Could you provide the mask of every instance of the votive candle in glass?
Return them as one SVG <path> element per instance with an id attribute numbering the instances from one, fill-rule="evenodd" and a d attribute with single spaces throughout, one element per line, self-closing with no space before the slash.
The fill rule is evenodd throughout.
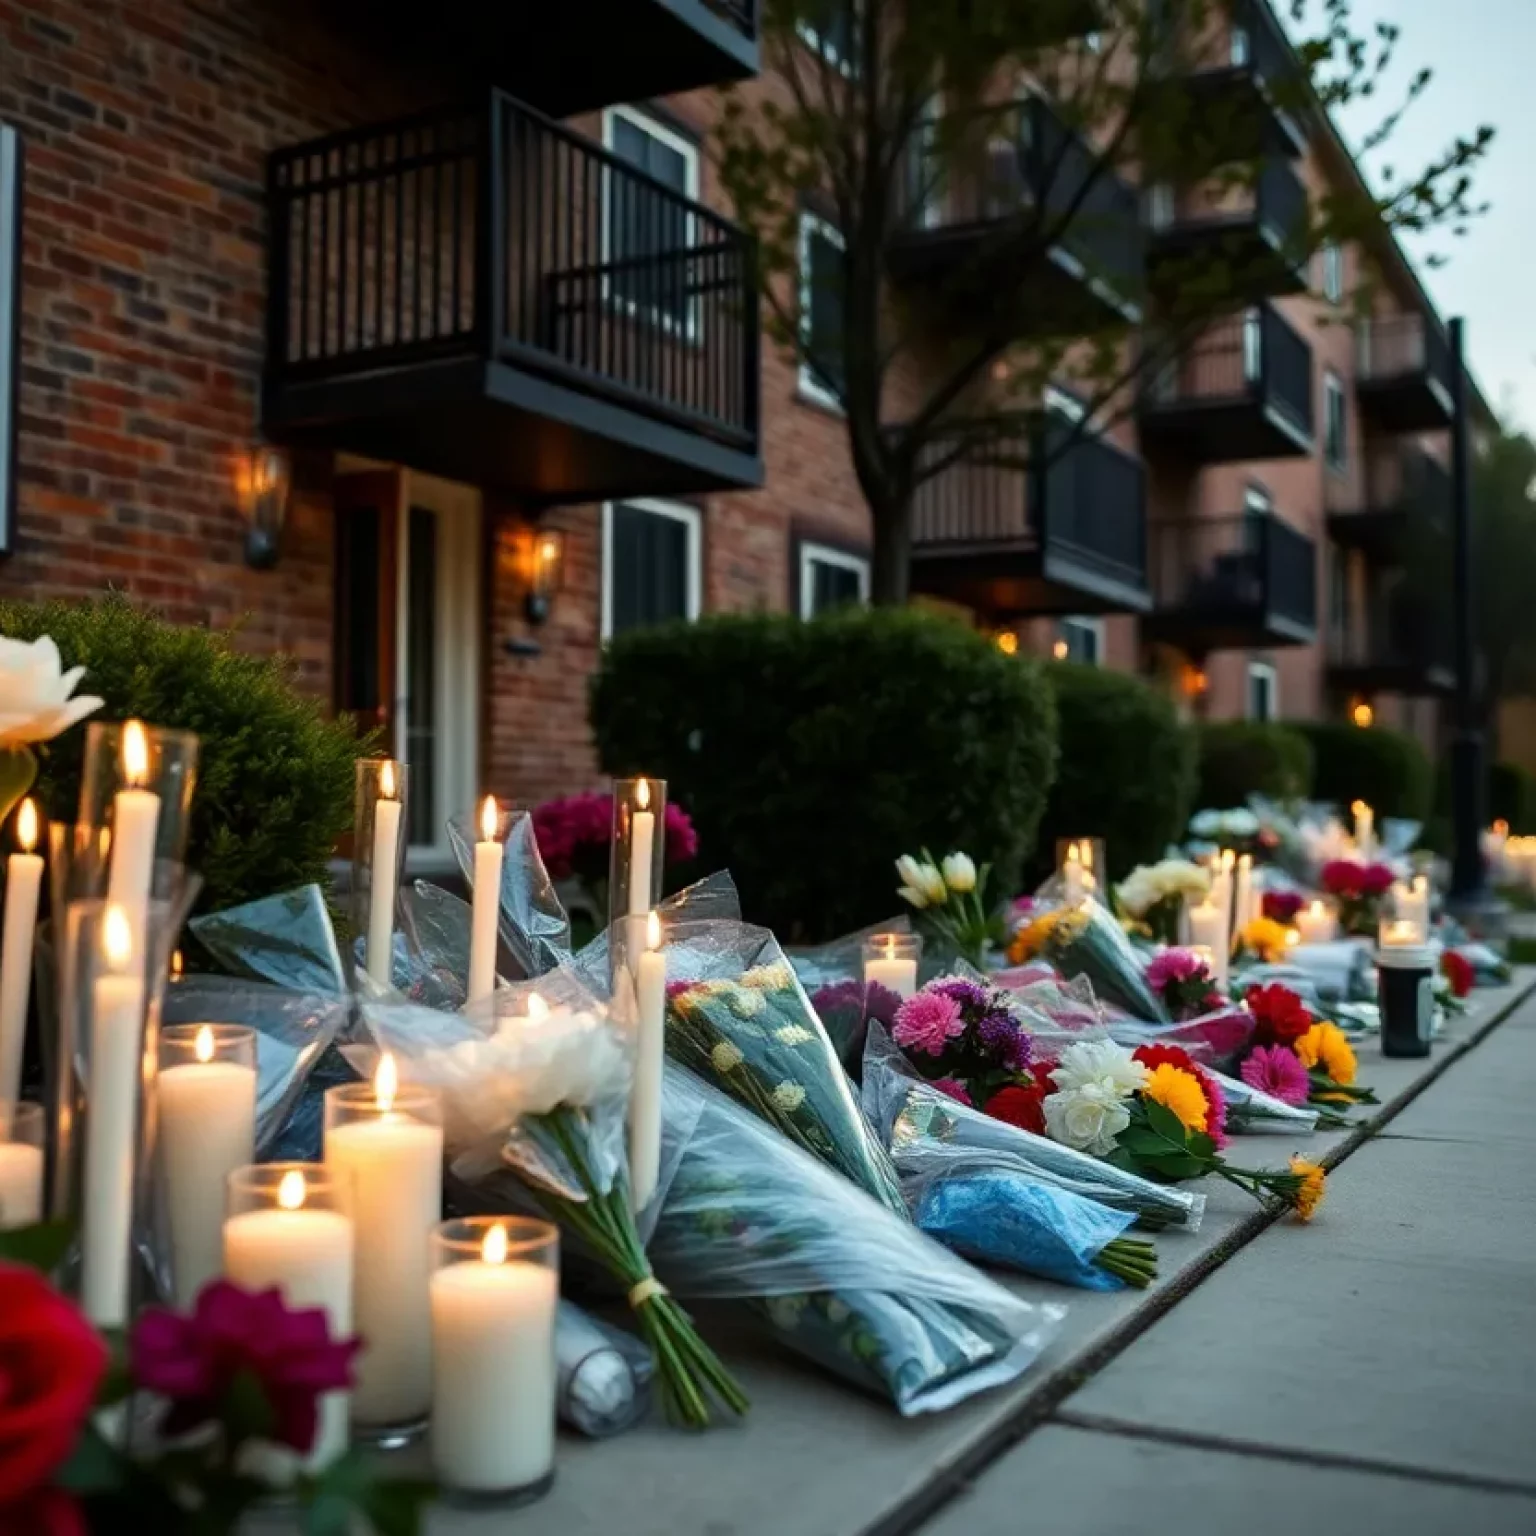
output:
<path id="1" fill-rule="evenodd" d="M 916 992 L 922 942 L 920 934 L 907 932 L 893 932 L 870 935 L 864 939 L 862 947 L 864 985 L 880 984 L 904 1000 Z"/>
<path id="2" fill-rule="evenodd" d="M 1315 899 L 1297 912 L 1294 922 L 1301 944 L 1316 944 L 1330 942 L 1336 937 L 1337 923 L 1333 910 L 1326 902 L 1320 899 Z"/>
<path id="3" fill-rule="evenodd" d="M 1068 902 L 1078 902 L 1085 896 L 1099 894 L 1105 874 L 1105 846 L 1102 838 L 1085 838 L 1057 839 L 1056 852 L 1057 866 Z"/>
<path id="4" fill-rule="evenodd" d="M 0 1104 L 0 1231 L 29 1226 L 41 1221 L 42 1211 L 46 1115 L 42 1104 L 24 1102 Z"/>
<path id="5" fill-rule="evenodd" d="M 39 838 L 39 819 L 35 802 L 30 797 L 21 801 L 16 820 L 17 851 L 6 859 L 4 926 L 0 949 L 0 1107 L 19 1098 L 32 973 L 37 914 L 45 861 L 36 851 Z"/>

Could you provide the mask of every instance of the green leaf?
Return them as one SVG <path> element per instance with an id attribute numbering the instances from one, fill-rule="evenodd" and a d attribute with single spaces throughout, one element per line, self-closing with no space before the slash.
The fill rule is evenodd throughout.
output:
<path id="1" fill-rule="evenodd" d="M 221 1415 L 229 1441 L 233 1444 L 255 1439 L 270 1440 L 276 1427 L 276 1416 L 262 1380 L 251 1369 L 242 1369 L 233 1376 L 221 1405 Z"/>
<path id="2" fill-rule="evenodd" d="M 50 1275 L 59 1268 L 68 1252 L 74 1230 L 73 1225 L 65 1220 L 37 1224 L 0 1233 L 0 1260 L 38 1270 Z"/>
<path id="3" fill-rule="evenodd" d="M 363 1513 L 378 1536 L 419 1536 L 425 1511 L 438 1491 L 432 1481 L 403 1479 L 387 1480 L 379 1479 L 370 1486 L 360 1504 Z"/>
<path id="4" fill-rule="evenodd" d="M 88 1421 L 82 1429 L 69 1457 L 54 1478 L 59 1486 L 68 1491 L 83 1495 L 110 1493 L 125 1487 L 132 1474 L 132 1464 L 100 1434 L 93 1422 Z"/>
<path id="5" fill-rule="evenodd" d="M 1174 1112 L 1166 1106 L 1152 1099 L 1142 1098 L 1141 1103 L 1149 1128 L 1166 1142 L 1180 1149 L 1186 1147 L 1188 1134 L 1182 1122 Z"/>

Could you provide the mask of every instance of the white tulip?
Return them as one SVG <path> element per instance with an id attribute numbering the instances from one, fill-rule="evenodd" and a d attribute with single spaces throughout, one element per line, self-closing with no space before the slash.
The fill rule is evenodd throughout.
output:
<path id="1" fill-rule="evenodd" d="M 1066 1146 L 1097 1156 L 1104 1156 L 1113 1151 L 1117 1137 L 1130 1123 L 1129 1113 L 1111 1081 L 1106 1079 L 1049 1095 L 1041 1104 L 1048 1136 Z"/>
<path id="2" fill-rule="evenodd" d="M 923 866 L 916 858 L 910 855 L 902 855 L 895 862 L 898 878 L 902 885 L 918 889 L 923 887 L 920 873 Z"/>
<path id="3" fill-rule="evenodd" d="M 975 864 L 969 856 L 962 852 L 952 852 L 944 858 L 942 865 L 942 875 L 949 889 L 955 893 L 964 894 L 974 890 L 977 882 L 977 872 Z"/>
<path id="4" fill-rule="evenodd" d="M 921 890 L 912 886 L 904 885 L 898 888 L 898 895 L 919 911 L 929 906 L 928 896 Z"/>
<path id="5" fill-rule="evenodd" d="M 47 741 L 101 707 L 102 699 L 92 696 L 69 697 L 85 672 L 82 666 L 63 673 L 58 649 L 51 637 L 44 636 L 30 643 L 0 637 L 0 750 Z"/>

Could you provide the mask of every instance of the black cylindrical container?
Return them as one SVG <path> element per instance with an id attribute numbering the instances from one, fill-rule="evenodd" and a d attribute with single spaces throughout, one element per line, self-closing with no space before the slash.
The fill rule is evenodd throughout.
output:
<path id="1" fill-rule="evenodd" d="M 1378 996 L 1381 1021 L 1381 1043 L 1384 1056 L 1402 1058 L 1425 1057 L 1431 1053 L 1430 1036 L 1434 1009 L 1433 954 L 1427 945 L 1385 945 L 1378 948 L 1377 961 L 1379 979 Z"/>

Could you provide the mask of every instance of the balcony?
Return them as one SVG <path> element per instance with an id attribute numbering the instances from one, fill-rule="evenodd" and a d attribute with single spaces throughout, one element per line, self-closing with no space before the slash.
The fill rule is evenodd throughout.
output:
<path id="1" fill-rule="evenodd" d="M 1379 562 L 1400 562 L 1420 544 L 1445 535 L 1450 525 L 1452 489 L 1448 466 L 1418 447 L 1392 444 L 1374 447 L 1364 460 L 1362 484 L 1355 486 L 1328 477 L 1325 492 L 1329 536 L 1338 545 L 1362 549 Z"/>
<path id="2" fill-rule="evenodd" d="M 1271 305 L 1263 304 L 1208 329 L 1185 352 L 1151 374 L 1137 404 L 1144 451 L 1162 451 L 1199 465 L 1307 456 L 1313 448 L 1312 349 Z"/>
<path id="3" fill-rule="evenodd" d="M 446 0 L 427 12 L 413 0 L 327 0 L 383 51 L 443 70 L 446 77 L 479 88 L 501 87 L 551 116 L 562 117 L 619 102 L 638 101 L 755 76 L 760 68 L 759 0 L 565 0 L 555 5 L 487 4 L 471 0 Z"/>
<path id="4" fill-rule="evenodd" d="M 1187 292 L 1215 271 L 1243 297 L 1256 299 L 1306 291 L 1307 194 L 1298 175 L 1287 160 L 1271 156 L 1259 164 L 1257 175 L 1234 182 L 1203 182 L 1177 191 L 1153 188 L 1148 198 L 1148 255 L 1150 284 L 1155 289 Z"/>
<path id="5" fill-rule="evenodd" d="M 912 586 L 917 591 L 959 602 L 998 620 L 1025 615 L 1147 611 L 1145 477 L 1140 461 L 1096 436 L 1079 436 L 1077 427 L 1052 414 L 1028 418 L 968 424 L 968 433 L 931 445 L 927 462 L 944 466 L 920 485 L 913 507 Z"/>
<path id="6" fill-rule="evenodd" d="M 1453 362 L 1448 340 L 1435 318 L 1421 312 L 1368 319 L 1362 322 L 1358 334 L 1356 387 L 1361 410 L 1378 428 L 1393 432 L 1427 431 L 1449 426 L 1453 418 Z"/>
<path id="7" fill-rule="evenodd" d="M 913 159 L 908 205 L 887 254 L 892 277 L 932 295 L 941 306 L 969 318 L 995 319 L 1001 307 L 1011 328 L 1022 334 L 1084 334 L 1140 319 L 1144 272 L 1144 240 L 1136 194 L 1038 96 L 933 122 Z"/>
<path id="8" fill-rule="evenodd" d="M 1231 517 L 1190 519 L 1154 527 L 1154 611 L 1142 624 L 1148 638 L 1173 644 L 1194 657 L 1222 649 L 1247 649 L 1312 643 L 1316 633 L 1316 554 L 1314 542 L 1268 511 L 1253 510 Z"/>
<path id="9" fill-rule="evenodd" d="M 1455 691 L 1454 663 L 1448 628 L 1441 614 L 1400 594 L 1389 594 L 1371 603 L 1362 623 L 1348 624 L 1330 634 L 1327 655 L 1327 682 L 1343 695 L 1368 695 L 1391 693 L 1409 697 L 1430 697 Z"/>
<path id="10" fill-rule="evenodd" d="M 760 484 L 757 303 L 752 242 L 740 229 L 498 91 L 478 110 L 447 111 L 338 135 L 277 153 L 270 162 L 270 277 L 263 424 L 275 440 L 347 450 L 517 495 L 530 507 L 630 495 L 679 494 Z"/>

